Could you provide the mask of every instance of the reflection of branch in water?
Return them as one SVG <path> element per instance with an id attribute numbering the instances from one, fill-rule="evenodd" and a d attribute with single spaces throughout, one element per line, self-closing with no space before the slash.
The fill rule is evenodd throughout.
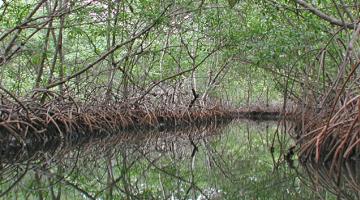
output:
<path id="1" fill-rule="evenodd" d="M 76 184 L 68 180 L 67 179 L 65 175 L 63 176 L 56 174 L 47 169 L 34 169 L 35 174 L 37 174 L 40 178 L 40 176 L 44 176 L 48 178 L 48 180 L 53 180 L 53 179 L 57 180 L 54 182 L 58 183 L 60 182 L 67 186 L 69 186 L 73 188 L 85 196 L 90 199 L 95 199 L 95 197 L 94 197 L 89 193 Z M 52 183 L 50 183 L 49 187 L 50 187 L 56 184 L 52 182 L 53 181 L 49 181 Z M 60 197 L 60 189 L 59 192 L 57 196 Z M 54 194 L 51 195 L 55 196 Z M 39 189 L 41 188 L 36 188 Z M 52 192 L 53 194 L 53 191 Z"/>
<path id="2" fill-rule="evenodd" d="M 165 170 L 164 169 L 157 166 L 154 161 L 150 160 L 148 157 L 144 156 L 145 160 L 147 160 L 149 164 L 158 170 L 167 175 L 177 179 L 185 183 L 190 184 L 190 186 L 194 188 L 200 192 L 200 193 L 206 197 L 206 199 L 210 199 L 209 198 L 202 190 L 202 189 L 197 186 L 194 182 L 185 180 L 185 179 L 180 176 L 173 174 Z M 141 151 L 140 153 L 142 153 Z"/>
<path id="3" fill-rule="evenodd" d="M 189 135 L 189 139 L 191 146 L 192 144 L 193 149 L 191 155 L 191 160 L 190 173 L 191 177 L 190 178 L 190 182 L 191 182 L 189 187 L 186 191 L 185 193 L 185 197 L 184 198 L 189 195 L 190 191 L 193 189 L 193 185 L 195 185 L 195 179 L 194 172 L 195 166 L 196 152 L 198 151 L 198 147 L 197 146 L 194 142 L 191 136 L 192 135 Z M 196 196 L 194 191 L 193 194 L 193 199 L 196 199 Z"/>
<path id="4" fill-rule="evenodd" d="M 217 194 L 207 191 L 213 189 L 209 185 L 203 186 L 202 179 L 207 177 L 200 177 L 204 171 L 196 165 L 202 165 L 199 161 L 205 156 L 209 156 L 209 160 L 214 164 L 215 168 L 211 169 L 219 175 L 223 174 L 226 178 L 224 183 L 229 182 L 234 183 L 236 173 L 231 165 L 232 157 L 227 157 L 228 149 L 225 145 L 218 148 L 217 143 L 231 142 L 227 136 L 221 136 L 223 126 L 189 128 L 184 130 L 175 130 L 168 132 L 157 131 L 149 132 L 132 132 L 128 134 L 113 135 L 109 137 L 90 138 L 84 139 L 79 143 L 67 141 L 62 148 L 56 149 L 57 155 L 53 155 L 44 149 L 39 155 L 29 158 L 38 160 L 32 160 L 37 171 L 43 175 L 38 182 L 29 179 L 33 191 L 43 190 L 47 184 L 43 180 L 47 178 L 52 197 L 59 198 L 61 189 L 56 193 L 52 187 L 59 183 L 69 191 L 73 191 L 75 195 L 92 199 L 106 198 L 115 199 L 119 197 L 131 199 L 158 198 L 168 199 L 172 197 L 179 198 L 193 197 L 210 198 Z M 161 187 L 154 187 L 147 182 L 153 179 L 154 173 L 158 178 Z M 43 192 L 44 198 L 50 197 L 50 193 Z M 220 185 L 216 184 L 217 193 L 222 193 L 222 189 L 217 190 Z M 32 195 L 29 190 L 24 190 L 25 195 Z M 25 154 L 20 158 L 20 162 L 27 158 Z M 56 166 L 61 166 L 64 170 L 56 170 Z M 63 193 L 62 199 L 70 194 Z"/>
<path id="5" fill-rule="evenodd" d="M 114 180 L 113 170 L 112 157 L 113 159 L 112 151 L 111 149 L 107 151 L 106 154 L 105 159 L 106 157 L 106 161 L 107 179 L 107 184 L 105 185 L 110 185 Z M 113 199 L 113 187 L 109 187 L 108 190 L 108 192 L 106 194 L 106 199 Z"/>
<path id="6" fill-rule="evenodd" d="M 30 165 L 29 161 L 26 165 L 24 172 L 20 175 L 20 177 L 15 180 L 6 190 L 0 193 L 0 197 L 2 197 L 8 193 L 8 192 L 12 190 L 12 188 L 16 186 L 25 176 L 28 171 L 29 167 L 29 163 Z"/>
<path id="7" fill-rule="evenodd" d="M 279 170 L 278 169 L 285 160 L 290 166 L 293 164 L 291 158 L 292 154 L 293 156 L 294 146 L 292 146 L 288 149 L 285 148 L 288 147 L 289 138 L 288 137 L 289 130 L 293 129 L 292 128 L 291 126 L 288 130 L 288 124 L 289 122 L 284 119 L 283 119 L 279 121 L 278 120 L 276 129 L 272 138 L 270 149 L 270 152 L 273 164 L 273 171 Z M 279 145 L 279 155 L 276 159 L 275 157 L 275 141 L 277 141 L 276 145 Z M 268 131 L 267 129 L 267 133 L 268 135 Z"/>
<path id="8" fill-rule="evenodd" d="M 117 183 L 118 183 L 124 179 L 125 173 L 121 173 L 120 176 L 115 179 L 114 179 L 109 183 L 102 189 L 97 192 L 94 196 L 97 200 L 97 197 L 101 195 L 104 191 L 110 189 L 108 190 L 113 190 L 114 187 L 116 187 L 116 189 L 120 190 L 120 192 L 125 194 L 127 192 L 122 189 L 118 187 L 117 188 Z M 122 171 L 124 172 L 129 170 L 135 163 L 139 161 L 140 157 L 138 157 L 132 161 L 128 166 L 126 170 Z M 137 199 L 135 195 L 130 194 L 132 197 Z M 117 166 L 121 166 L 121 163 L 117 162 Z M 117 161 L 119 160 L 117 159 L 116 159 Z"/>
<path id="9" fill-rule="evenodd" d="M 228 168 L 226 168 L 226 163 L 224 160 L 222 155 L 217 152 L 215 148 L 211 148 L 213 147 L 208 143 L 206 139 L 203 139 L 204 145 L 208 155 L 209 155 L 212 161 L 220 171 L 223 175 L 231 181 L 233 181 L 233 174 L 231 174 L 231 170 Z M 220 161 L 221 163 L 217 162 Z M 224 169 L 225 168 L 227 169 Z"/>
<path id="10" fill-rule="evenodd" d="M 52 198 L 52 199 L 56 200 L 60 200 L 62 188 L 62 185 L 61 184 L 57 184 L 55 185 L 53 182 L 52 178 L 48 177 L 47 177 L 49 184 L 50 191 Z M 54 189 L 55 186 L 59 187 L 58 188 L 58 191 L 56 195 Z"/>
<path id="11" fill-rule="evenodd" d="M 360 171 L 358 167 L 360 163 L 355 161 L 356 162 L 346 162 L 342 165 L 337 165 L 332 170 L 331 167 L 328 163 L 322 164 L 318 164 L 309 162 L 302 165 L 302 167 L 306 173 L 305 176 L 301 176 L 301 180 L 306 183 L 310 182 L 309 188 L 315 192 L 320 198 L 324 198 L 325 192 L 326 190 L 334 195 L 339 199 L 350 199 L 348 200 L 356 199 L 360 199 Z"/>
<path id="12" fill-rule="evenodd" d="M 15 162 L 20 163 L 29 160 L 38 160 L 45 154 L 50 155 L 50 157 L 62 157 L 78 149 L 84 151 L 89 150 L 90 155 L 94 153 L 94 146 L 101 145 L 105 150 L 121 144 L 146 144 L 146 142 L 152 142 L 159 138 L 168 139 L 178 137 L 184 135 L 196 135 L 193 137 L 202 137 L 205 135 L 199 135 L 196 133 L 202 133 L 201 129 L 212 130 L 205 132 L 209 134 L 216 134 L 215 129 L 225 127 L 230 122 L 224 122 L 216 124 L 205 124 L 201 126 L 174 127 L 174 129 L 170 129 L 165 132 L 154 130 L 146 132 L 142 132 L 145 130 L 134 130 L 108 136 L 100 133 L 92 137 L 85 137 L 87 136 L 80 133 L 73 138 L 65 138 L 65 140 L 60 142 L 60 141 L 56 139 L 52 140 L 50 137 L 47 142 L 29 139 L 30 143 L 24 146 L 17 141 L 5 140 L 0 140 L 0 151 L 1 149 L 0 160 L 4 163 L 13 163 Z"/>

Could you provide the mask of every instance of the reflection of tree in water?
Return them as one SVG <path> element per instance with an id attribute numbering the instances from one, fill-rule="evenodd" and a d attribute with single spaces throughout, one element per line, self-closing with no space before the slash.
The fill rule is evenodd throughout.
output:
<path id="1" fill-rule="evenodd" d="M 303 181 L 309 184 L 309 188 L 317 195 L 319 199 L 328 199 L 331 195 L 335 199 L 346 199 L 351 200 L 356 199 L 360 199 L 360 161 L 353 161 L 351 162 L 346 162 L 341 165 L 335 165 L 331 169 L 331 162 L 320 165 L 312 162 L 304 163 L 302 166 L 304 173 Z"/>
<path id="2" fill-rule="evenodd" d="M 240 199 L 312 199 L 314 195 L 303 187 L 303 183 L 298 180 L 295 171 L 288 167 L 284 156 L 292 142 L 291 138 L 285 135 L 276 123 L 259 123 L 249 122 L 243 123 L 236 122 L 229 124 L 214 124 L 175 130 L 144 132 L 133 132 L 100 138 L 79 138 L 61 143 L 57 142 L 31 147 L 23 147 L 23 152 L 13 147 L 13 154 L 8 150 L 6 154 L 1 154 L 1 196 L 7 199 L 11 198 L 68 199 L 81 199 L 85 197 L 89 199 Z"/>
<path id="3" fill-rule="evenodd" d="M 5 143 L 11 145 L 3 145 L 1 151 L 1 195 L 8 198 L 17 197 L 27 198 L 33 196 L 37 196 L 41 199 L 46 198 L 58 199 L 63 198 L 79 198 L 83 196 L 92 199 L 102 196 L 111 199 L 118 197 L 127 197 L 128 199 L 159 198 L 160 190 L 164 199 L 170 197 L 164 190 L 165 184 L 174 185 L 169 180 L 173 178 L 178 180 L 172 188 L 175 194 L 185 195 L 193 190 L 207 196 L 189 176 L 191 170 L 184 175 L 177 171 L 179 163 L 175 163 L 187 157 L 195 157 L 198 141 L 217 133 L 223 128 L 224 124 L 213 124 L 208 126 L 193 127 L 185 129 L 162 132 L 157 131 L 144 133 L 135 132 L 102 138 L 79 138 L 61 143 L 57 141 L 51 141 L 33 146 L 21 146 L 17 144 Z M 156 177 L 154 174 L 147 175 L 150 170 L 158 172 Z M 156 183 L 160 182 L 160 188 Z M 187 185 L 187 191 L 183 191 Z"/>

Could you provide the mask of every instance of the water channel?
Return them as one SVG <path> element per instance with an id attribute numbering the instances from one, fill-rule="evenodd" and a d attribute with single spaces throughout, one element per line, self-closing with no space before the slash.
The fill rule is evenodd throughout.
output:
<path id="1" fill-rule="evenodd" d="M 0 199 L 190 199 L 194 200 L 209 199 L 360 199 L 360 161 L 355 161 L 330 171 L 326 164 L 320 165 L 299 162 L 297 156 L 292 154 L 291 150 L 294 146 L 291 122 L 267 121 L 260 122 L 243 120 L 236 120 L 231 122 L 180 128 L 169 130 L 135 131 L 108 136 L 89 138 L 74 138 L 64 141 L 51 141 L 41 144 L 31 143 L 23 147 L 8 142 L 6 146 L 1 146 L 0 163 Z"/>

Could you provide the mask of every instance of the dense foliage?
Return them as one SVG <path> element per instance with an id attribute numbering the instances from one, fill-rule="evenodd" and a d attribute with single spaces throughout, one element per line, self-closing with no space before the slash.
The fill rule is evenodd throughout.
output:
<path id="1" fill-rule="evenodd" d="M 185 1 L 119 1 L 35 0 L 33 1 L 2 1 L 0 9 L 0 28 L 1 86 L 17 96 L 32 95 L 34 91 L 52 90 L 84 100 L 92 99 L 101 100 L 108 99 L 129 100 L 148 93 L 160 96 L 167 93 L 166 100 L 172 93 L 173 101 L 182 101 L 184 94 L 191 94 L 192 89 L 203 98 L 199 100 L 214 99 L 225 99 L 240 103 L 250 103 L 260 99 L 264 101 L 270 99 L 277 101 L 285 90 L 293 92 L 293 96 L 298 97 L 302 81 L 311 86 L 316 85 L 316 92 L 324 90 L 337 74 L 337 67 L 343 56 L 343 51 L 338 45 L 346 45 L 352 30 L 338 25 L 329 25 L 329 21 L 304 9 L 303 1 L 292 2 L 284 1 Z M 318 11 L 350 23 L 357 19 L 357 4 L 350 1 L 338 3 L 327 1 L 316 1 L 310 6 Z"/>

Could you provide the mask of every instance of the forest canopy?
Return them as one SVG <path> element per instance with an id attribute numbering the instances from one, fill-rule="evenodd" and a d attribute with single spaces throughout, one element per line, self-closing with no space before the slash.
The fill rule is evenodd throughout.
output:
<path id="1" fill-rule="evenodd" d="M 273 1 L 269 0 L 255 1 L 131 1 L 89 0 L 85 1 L 69 0 L 34 0 L 22 1 L 1 1 L 0 8 L 0 67 L 0 87 L 17 97 L 31 96 L 37 92 L 53 91 L 61 95 L 69 95 L 81 101 L 94 100 L 138 101 L 156 95 L 158 101 L 169 103 L 180 102 L 194 91 L 200 96 L 199 100 L 205 101 L 209 98 L 227 100 L 237 104 L 264 101 L 266 96 L 276 102 L 285 90 L 291 91 L 294 97 L 299 97 L 301 87 L 298 83 L 317 85 L 316 93 L 325 89 L 337 73 L 337 68 L 352 30 L 358 17 L 358 3 L 354 2 L 319 1 L 310 3 L 303 1 Z M 168 100 L 170 94 L 173 99 Z"/>

